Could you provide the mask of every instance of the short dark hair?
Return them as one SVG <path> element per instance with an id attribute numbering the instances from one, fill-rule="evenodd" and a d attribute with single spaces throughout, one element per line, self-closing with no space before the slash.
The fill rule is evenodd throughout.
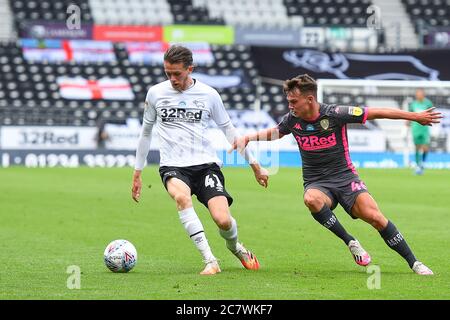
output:
<path id="1" fill-rule="evenodd" d="M 307 74 L 303 74 L 295 77 L 291 79 L 285 81 L 283 85 L 283 90 L 285 94 L 287 94 L 297 89 L 301 92 L 302 96 L 304 94 L 313 94 L 315 98 L 316 96 L 317 98 L 317 84 L 315 80 L 310 76 Z"/>
<path id="2" fill-rule="evenodd" d="M 193 63 L 192 51 L 189 49 L 180 45 L 173 45 L 165 52 L 164 57 L 164 61 L 166 61 L 172 64 L 181 63 L 183 63 L 183 66 L 186 68 L 194 64 Z"/>

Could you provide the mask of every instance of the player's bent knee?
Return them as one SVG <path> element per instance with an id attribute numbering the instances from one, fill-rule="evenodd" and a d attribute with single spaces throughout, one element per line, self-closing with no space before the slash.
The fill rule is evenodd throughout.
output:
<path id="1" fill-rule="evenodd" d="M 192 207 L 192 202 L 191 197 L 185 194 L 181 193 L 180 194 L 176 194 L 174 197 L 175 202 L 176 200 L 177 206 L 178 208 L 183 209 L 187 208 Z"/>
<path id="2" fill-rule="evenodd" d="M 211 210 L 211 215 L 214 221 L 219 228 L 219 229 L 224 230 L 228 230 L 230 229 L 232 224 L 231 221 L 231 217 L 228 213 L 227 211 L 221 210 L 213 210 L 212 212 Z"/>
<path id="3" fill-rule="evenodd" d="M 377 220 L 373 220 L 369 221 L 369 224 L 373 226 L 372 227 L 376 229 L 376 230 L 380 230 L 384 229 L 385 226 L 379 221 Z"/>
<path id="4" fill-rule="evenodd" d="M 373 219 L 371 224 L 375 229 L 380 230 L 384 229 L 387 225 L 388 224 L 388 220 L 380 213 L 381 214 L 377 214 Z"/>
<path id="5" fill-rule="evenodd" d="M 380 230 L 385 228 L 388 220 L 377 210 L 378 211 L 373 211 L 367 214 L 362 218 L 376 229 L 379 230 Z"/>
<path id="6" fill-rule="evenodd" d="M 305 194 L 304 199 L 304 204 L 309 208 L 311 212 L 319 212 L 322 208 L 324 204 L 324 201 L 319 197 L 313 195 L 307 194 Z"/>
<path id="7" fill-rule="evenodd" d="M 218 217 L 220 218 L 215 218 L 214 220 L 217 226 L 222 230 L 229 230 L 231 227 L 231 219 L 228 217 Z"/>

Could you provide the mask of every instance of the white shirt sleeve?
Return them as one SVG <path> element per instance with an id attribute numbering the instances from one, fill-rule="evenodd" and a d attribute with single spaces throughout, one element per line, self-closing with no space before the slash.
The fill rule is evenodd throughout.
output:
<path id="1" fill-rule="evenodd" d="M 210 97 L 211 97 L 211 117 L 214 121 L 219 127 L 226 125 L 231 122 L 230 118 L 225 108 L 221 98 L 217 91 L 214 90 Z"/>
<path id="2" fill-rule="evenodd" d="M 232 123 L 230 118 L 224 106 L 221 97 L 215 90 L 214 93 L 211 98 L 212 98 L 212 118 L 224 134 L 229 143 L 233 144 L 236 139 L 239 138 L 238 132 Z M 245 160 L 249 162 L 250 164 L 257 163 L 256 159 L 248 148 L 245 148 L 243 153 L 241 153 Z"/>
<path id="3" fill-rule="evenodd" d="M 148 153 L 150 149 L 152 133 L 152 129 L 154 124 L 156 120 L 156 110 L 154 106 L 151 102 L 150 95 L 150 89 L 145 100 L 145 107 L 141 132 L 138 141 L 136 152 L 135 170 L 143 170 Z"/>
<path id="4" fill-rule="evenodd" d="M 155 123 L 157 114 L 153 99 L 152 100 L 151 90 L 149 90 L 147 94 L 145 102 L 145 106 L 143 118 L 143 122 L 150 124 L 154 124 Z"/>
<path id="5" fill-rule="evenodd" d="M 138 142 L 136 153 L 135 170 L 143 170 L 148 153 L 150 149 L 151 141 L 151 135 L 153 124 L 149 124 L 144 121 L 142 127 L 141 133 Z"/>

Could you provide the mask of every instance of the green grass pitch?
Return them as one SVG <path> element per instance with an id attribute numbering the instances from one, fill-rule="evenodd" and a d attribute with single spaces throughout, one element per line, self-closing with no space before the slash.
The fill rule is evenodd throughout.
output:
<path id="1" fill-rule="evenodd" d="M 375 274 L 355 264 L 346 246 L 337 238 L 314 221 L 302 203 L 301 169 L 281 167 L 278 174 L 271 176 L 269 189 L 262 189 L 256 182 L 249 168 L 225 168 L 226 186 L 236 201 L 230 209 L 238 222 L 240 240 L 255 252 L 262 264 L 258 272 L 245 270 L 234 256 L 229 253 L 206 209 L 195 200 L 194 205 L 204 227 L 214 253 L 220 260 L 223 273 L 213 276 L 199 276 L 202 266 L 201 258 L 181 226 L 175 206 L 160 182 L 155 166 L 144 169 L 144 186 L 140 204 L 133 203 L 130 196 L 132 169 L 76 168 L 29 169 L 20 167 L 0 169 L 0 230 L 2 266 L 0 273 L 0 299 L 276 299 L 450 299 L 450 231 L 449 215 L 450 193 L 450 170 L 428 170 L 423 177 L 414 176 L 410 170 L 358 170 L 385 215 L 397 225 L 418 258 L 433 269 L 435 276 L 423 277 L 414 274 L 401 257 L 388 248 L 375 230 L 361 220 L 353 220 L 339 207 L 335 212 L 341 222 L 363 245 L 372 255 L 374 265 L 380 269 L 380 288 L 368 288 Z M 103 250 L 110 241 L 122 238 L 130 240 L 138 249 L 138 264 L 129 274 L 113 274 L 103 264 Z M 80 289 L 69 289 L 67 268 L 74 265 L 81 269 Z"/>

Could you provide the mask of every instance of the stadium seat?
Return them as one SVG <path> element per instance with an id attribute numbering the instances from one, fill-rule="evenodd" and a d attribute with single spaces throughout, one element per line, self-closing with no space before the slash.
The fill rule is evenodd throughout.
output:
<path id="1" fill-rule="evenodd" d="M 142 103 L 150 86 L 166 79 L 162 66 L 157 64 L 131 63 L 125 43 L 114 43 L 115 62 L 67 62 L 29 61 L 24 58 L 21 47 L 15 42 L 0 43 L 0 116 L 2 124 L 46 124 L 63 125 L 68 124 L 87 125 L 100 116 L 105 121 L 130 117 L 142 117 Z M 279 28 L 322 25 L 365 26 L 366 18 L 365 9 L 371 4 L 370 0 L 250 0 L 246 1 L 236 0 L 225 1 L 219 0 L 82 0 L 30 1 L 19 0 L 10 2 L 18 28 L 28 21 L 48 19 L 63 22 L 68 17 L 64 10 L 71 2 L 80 5 L 83 13 L 82 21 L 104 24 L 162 25 L 175 23 L 180 24 L 228 24 L 237 26 Z M 260 96 L 262 108 L 278 119 L 288 111 L 281 85 L 263 84 L 260 93 L 256 91 L 258 72 L 247 45 L 211 45 L 214 61 L 198 67 L 194 70 L 210 76 L 240 75 L 245 82 L 239 87 L 217 88 L 227 108 L 254 109 L 255 101 Z M 80 76 L 89 80 L 123 77 L 128 80 L 134 94 L 134 99 L 125 101 L 115 100 L 75 100 L 63 99 L 57 81 L 60 76 L 73 77 Z M 450 0 L 402 0 L 411 15 L 428 20 L 433 26 L 448 26 Z M 339 96 L 331 94 L 324 96 L 332 103 L 364 103 L 368 97 L 360 94 L 350 94 Z M 436 103 L 450 104 L 449 93 L 436 93 Z M 37 110 L 37 114 L 17 111 L 22 110 Z M 400 106 L 402 97 L 395 98 Z M 44 114 L 36 115 L 44 109 Z"/>
<path id="2" fill-rule="evenodd" d="M 289 17 L 300 17 L 306 26 L 335 26 L 358 27 L 366 27 L 366 23 L 368 16 L 365 9 L 371 4 L 371 0 L 339 0 L 335 1 L 327 0 L 284 0 L 283 2 L 287 9 L 287 13 Z"/>
<path id="3" fill-rule="evenodd" d="M 53 63 L 46 61 L 28 61 L 23 57 L 21 47 L 13 42 L 0 44 L 0 70 L 2 74 L 0 82 L 0 115 L 2 119 L 2 124 L 15 125 L 45 125 L 50 123 L 54 125 L 91 125 L 96 118 L 100 118 L 106 121 L 123 120 L 129 117 L 141 118 L 143 111 L 141 107 L 149 87 L 153 84 L 167 80 L 161 65 L 146 65 L 130 63 L 125 43 L 114 43 L 114 50 L 117 62 L 78 62 L 74 61 Z M 248 47 L 240 45 L 212 45 L 211 49 L 215 60 L 207 65 L 197 67 L 196 71 L 214 76 L 239 74 L 245 79 L 245 83 L 242 87 L 218 88 L 227 108 L 249 109 L 254 105 L 255 87 L 252 77 L 258 75 Z M 93 80 L 106 77 L 125 77 L 129 82 L 134 93 L 135 99 L 129 101 L 109 100 L 84 100 L 64 99 L 61 95 L 57 79 L 62 76 L 69 77 L 81 76 L 86 79 Z M 25 108 L 35 111 L 39 114 L 42 110 L 46 110 L 44 114 L 37 115 L 32 113 L 17 113 L 17 109 L 21 110 Z"/>
<path id="4" fill-rule="evenodd" d="M 411 19 L 415 24 L 415 28 L 417 33 L 420 26 L 429 27 L 450 27 L 450 0 L 402 0 L 403 5 L 404 5 L 407 12 L 411 17 Z"/>

